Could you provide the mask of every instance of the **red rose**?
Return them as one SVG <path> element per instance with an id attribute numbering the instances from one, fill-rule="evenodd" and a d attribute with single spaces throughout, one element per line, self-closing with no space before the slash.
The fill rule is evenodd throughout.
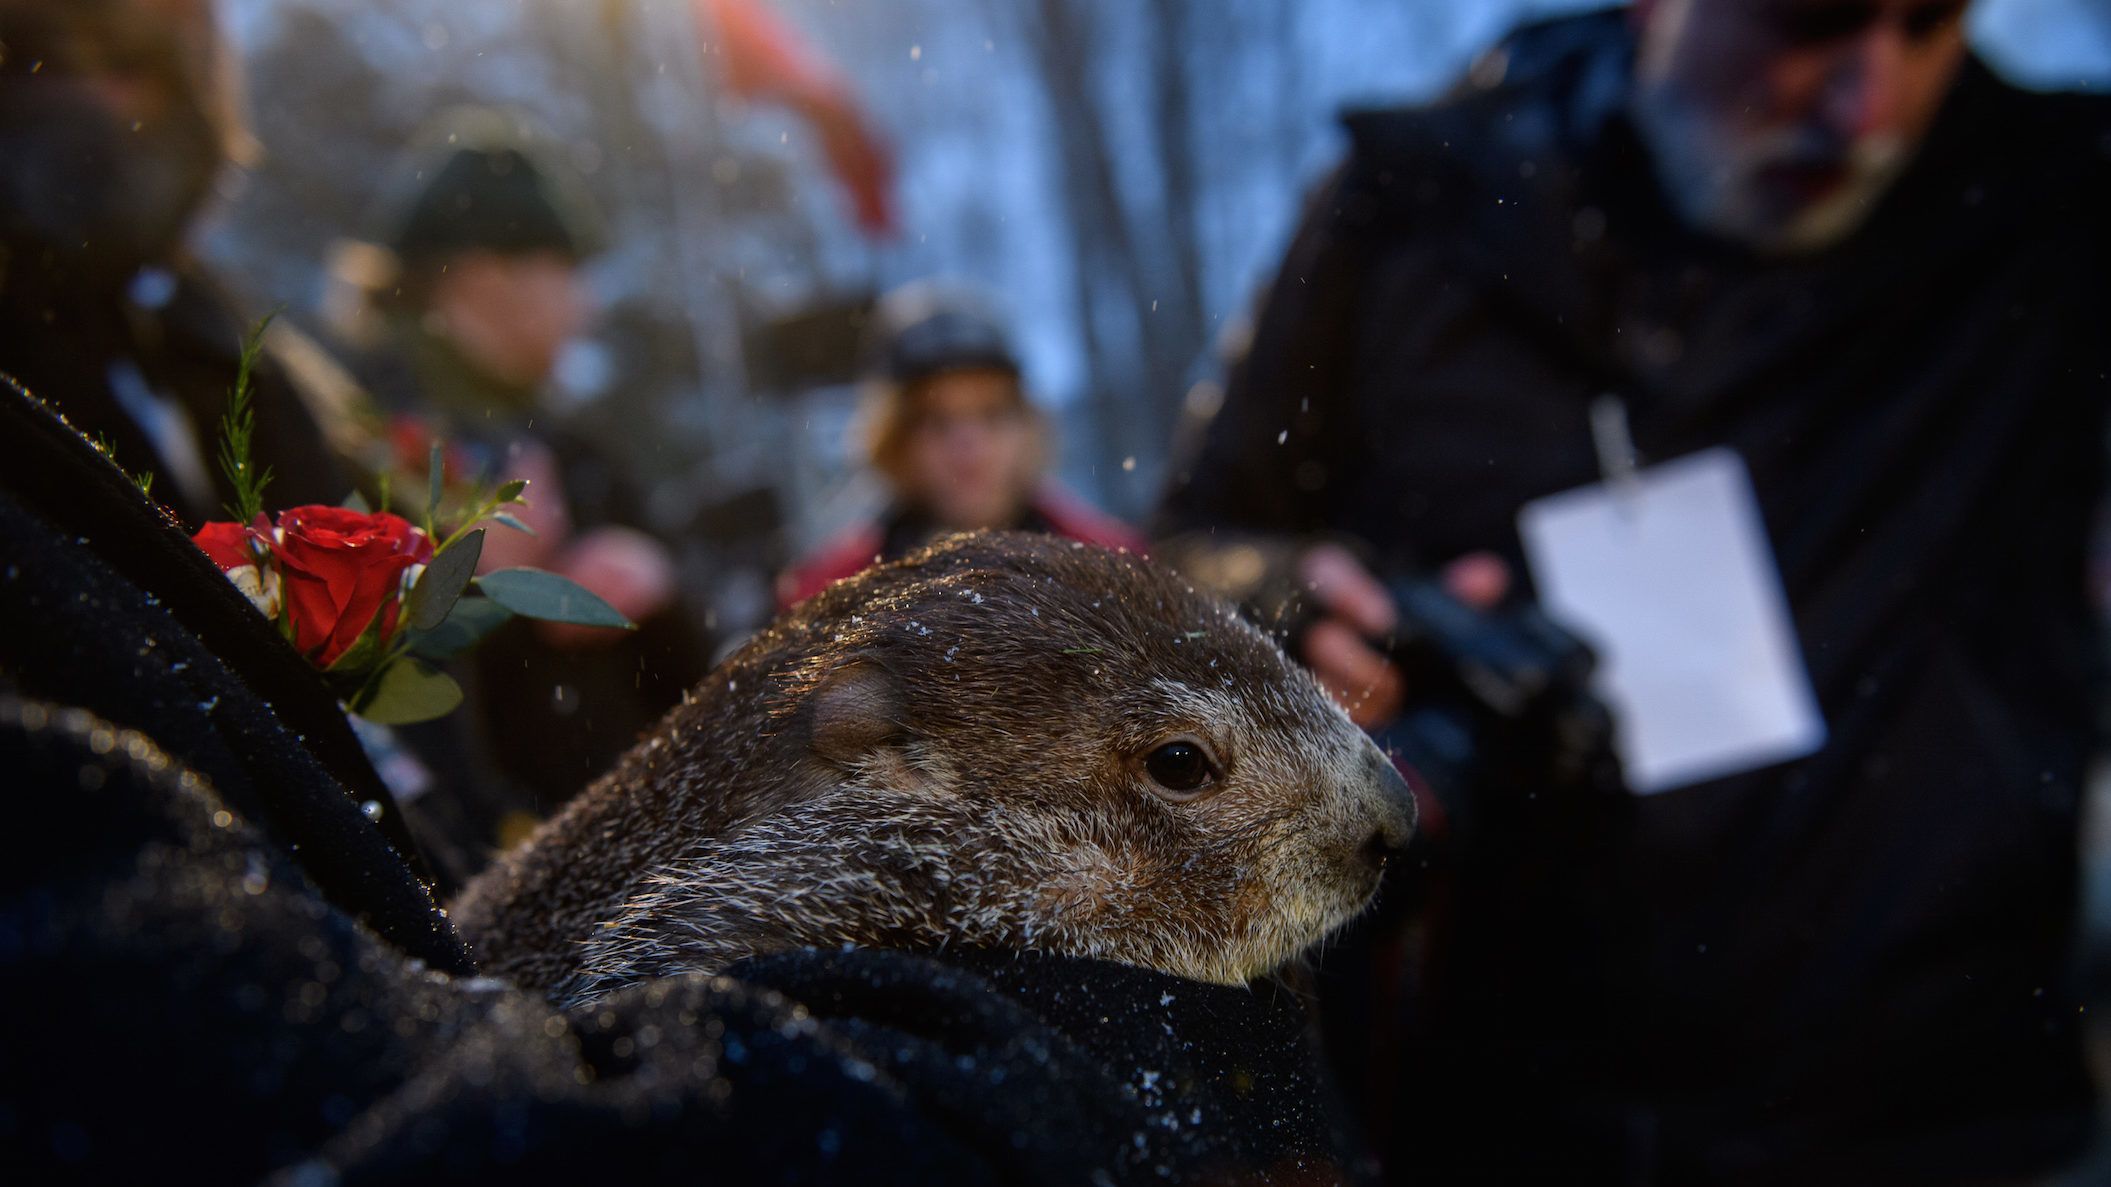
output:
<path id="1" fill-rule="evenodd" d="M 289 509 L 279 514 L 280 537 L 277 550 L 283 573 L 285 603 L 293 626 L 295 647 L 320 668 L 326 668 L 351 648 L 368 626 L 380 617 L 380 641 L 385 643 L 395 629 L 402 576 L 413 565 L 429 562 L 433 551 L 430 538 L 403 519 L 390 513 L 362 513 L 342 508 L 315 505 Z"/>
<path id="2" fill-rule="evenodd" d="M 244 525 L 233 522 L 214 522 L 207 524 L 193 536 L 194 542 L 223 572 L 244 566 L 253 566 L 258 563 L 251 548 L 249 531 Z"/>

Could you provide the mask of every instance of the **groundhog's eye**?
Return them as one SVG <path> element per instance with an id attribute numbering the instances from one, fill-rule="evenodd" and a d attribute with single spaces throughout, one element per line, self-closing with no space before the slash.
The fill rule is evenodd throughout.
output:
<path id="1" fill-rule="evenodd" d="M 1165 790 L 1181 796 L 1201 791 L 1213 781 L 1216 773 L 1209 758 L 1200 746 L 1190 742 L 1176 741 L 1158 747 L 1145 757 L 1145 770 L 1152 780 Z"/>

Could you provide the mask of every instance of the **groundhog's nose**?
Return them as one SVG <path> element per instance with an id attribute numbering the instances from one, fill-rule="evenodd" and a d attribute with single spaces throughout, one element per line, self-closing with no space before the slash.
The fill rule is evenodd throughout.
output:
<path id="1" fill-rule="evenodd" d="M 1395 853 L 1404 850 L 1412 837 L 1417 820 L 1417 807 L 1410 785 L 1390 760 L 1373 745 L 1370 752 L 1370 776 L 1379 807 L 1377 827 L 1369 844 L 1372 848 Z"/>

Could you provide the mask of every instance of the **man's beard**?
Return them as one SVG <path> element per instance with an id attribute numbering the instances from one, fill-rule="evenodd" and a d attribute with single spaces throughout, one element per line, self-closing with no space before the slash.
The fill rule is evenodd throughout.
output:
<path id="1" fill-rule="evenodd" d="M 60 87 L 42 94 L 0 94 L 0 240 L 10 251 L 47 260 L 56 280 L 94 287 L 122 280 L 144 266 L 169 261 L 210 192 L 220 161 L 216 136 L 205 117 L 182 106 L 133 130 L 100 106 Z"/>
<path id="2" fill-rule="evenodd" d="M 1726 128 L 1718 117 L 1670 84 L 1640 84 L 1629 105 L 1633 121 L 1649 151 L 1660 186 L 1676 212 L 1690 226 L 1770 255 L 1807 255 L 1835 246 L 1858 230 L 1908 163 L 1912 146 L 1896 135 L 1853 141 L 1807 126 L 1758 133 Z"/>

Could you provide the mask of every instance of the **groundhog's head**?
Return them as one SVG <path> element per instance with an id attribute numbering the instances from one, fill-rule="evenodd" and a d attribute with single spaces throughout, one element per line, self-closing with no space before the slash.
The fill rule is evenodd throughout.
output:
<path id="1" fill-rule="evenodd" d="M 1218 983 L 1240 983 L 1275 969 L 1368 905 L 1387 857 L 1413 830 L 1413 802 L 1393 766 L 1299 667 L 1229 607 L 1139 558 L 1044 536 L 961 535 L 833 587 L 797 609 L 705 685 L 699 705 L 680 711 L 593 796 L 620 795 L 658 770 L 691 766 L 682 741 L 690 719 L 733 720 L 767 740 L 697 793 L 738 807 L 655 858 L 590 931 L 565 990 L 578 997 L 651 973 L 719 967 L 743 954 L 800 945 L 1003 946 L 1107 958 Z M 638 827 L 680 830 L 695 813 L 626 814 Z M 572 834 L 612 835 L 618 824 L 572 824 Z"/>

